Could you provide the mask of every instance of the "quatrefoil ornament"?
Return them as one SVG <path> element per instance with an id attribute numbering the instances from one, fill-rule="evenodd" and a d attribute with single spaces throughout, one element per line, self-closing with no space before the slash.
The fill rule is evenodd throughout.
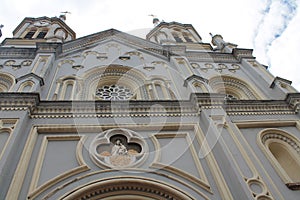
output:
<path id="1" fill-rule="evenodd" d="M 114 129 L 110 129 L 99 134 L 95 137 L 90 146 L 89 152 L 92 159 L 98 166 L 106 168 L 127 168 L 136 166 L 140 164 L 144 161 L 146 157 L 146 153 L 148 148 L 146 143 L 139 134 L 131 130 L 120 128 L 116 128 Z"/>

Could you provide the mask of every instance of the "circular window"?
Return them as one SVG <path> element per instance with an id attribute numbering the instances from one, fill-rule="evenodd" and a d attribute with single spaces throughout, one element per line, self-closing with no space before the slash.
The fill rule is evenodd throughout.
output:
<path id="1" fill-rule="evenodd" d="M 124 86 L 116 85 L 103 85 L 105 86 L 98 87 L 96 90 L 96 91 L 95 95 L 101 99 L 106 100 L 126 100 L 130 99 L 133 95 L 132 91 L 128 88 Z"/>

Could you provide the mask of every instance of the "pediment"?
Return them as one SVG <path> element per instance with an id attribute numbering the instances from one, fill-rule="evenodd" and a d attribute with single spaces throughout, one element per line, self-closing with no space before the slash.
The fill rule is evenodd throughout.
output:
<path id="1" fill-rule="evenodd" d="M 41 84 L 39 85 L 42 86 L 44 85 L 44 81 L 43 78 L 42 78 L 39 76 L 33 73 L 28 73 L 30 74 L 26 74 L 17 78 L 16 81 L 17 82 L 22 81 L 20 80 L 33 79 L 39 80 L 37 81 Z"/>
<path id="2" fill-rule="evenodd" d="M 166 59 L 168 58 L 168 53 L 162 46 L 141 38 L 122 32 L 115 29 L 110 29 L 105 31 L 100 32 L 80 38 L 71 41 L 63 44 L 61 56 L 65 57 L 75 53 L 78 52 L 86 51 L 87 49 L 91 49 L 103 44 L 110 42 L 113 42 L 118 44 L 127 46 L 133 49 L 137 49 L 146 53 L 161 57 L 161 58 Z"/>

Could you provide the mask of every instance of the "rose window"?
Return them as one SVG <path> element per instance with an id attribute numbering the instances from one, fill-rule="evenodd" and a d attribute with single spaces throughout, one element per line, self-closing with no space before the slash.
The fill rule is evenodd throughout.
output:
<path id="1" fill-rule="evenodd" d="M 95 94 L 96 96 L 104 100 L 126 100 L 130 99 L 133 95 L 132 91 L 128 88 L 124 86 L 116 85 L 103 85 L 105 86 L 98 87 Z"/>

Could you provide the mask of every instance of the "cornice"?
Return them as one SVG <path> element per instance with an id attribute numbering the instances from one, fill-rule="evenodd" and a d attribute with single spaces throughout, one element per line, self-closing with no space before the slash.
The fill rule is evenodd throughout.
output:
<path id="1" fill-rule="evenodd" d="M 120 118 L 127 117 L 182 117 L 195 116 L 198 114 L 193 106 L 187 101 L 180 102 L 176 101 L 113 101 L 115 102 L 107 101 L 75 101 L 71 102 L 69 101 L 53 102 L 47 101 L 49 102 L 41 102 L 39 106 L 34 109 L 31 114 L 33 118 L 90 118 L 99 117 L 112 118 L 116 117 Z"/>
<path id="2" fill-rule="evenodd" d="M 0 58 L 7 59 L 16 59 L 20 58 L 25 59 L 34 59 L 36 55 L 36 48 L 24 48 L 6 47 L 0 47 Z"/>
<path id="3" fill-rule="evenodd" d="M 233 54 L 216 52 L 187 52 L 186 55 L 189 61 L 194 62 L 215 62 L 232 63 L 239 63 L 239 60 L 234 57 Z"/>
<path id="4" fill-rule="evenodd" d="M 285 101 L 294 109 L 296 113 L 299 113 L 300 109 L 300 93 L 291 93 L 287 94 Z"/>
<path id="5" fill-rule="evenodd" d="M 255 57 L 253 55 L 253 49 L 246 49 L 238 48 L 234 48 L 232 53 L 235 58 L 240 61 L 245 58 L 248 59 L 255 59 Z"/>
<path id="6" fill-rule="evenodd" d="M 40 103 L 40 98 L 38 93 L 18 93 L 14 92 L 16 93 L 0 93 L 0 109 L 8 111 L 8 110 L 13 111 L 28 110 L 30 111 L 31 110 Z"/>
<path id="7" fill-rule="evenodd" d="M 198 116 L 202 110 L 222 109 L 229 115 L 282 115 L 292 115 L 297 114 L 297 108 L 291 106 L 290 101 L 294 102 L 295 98 L 299 106 L 300 98 L 299 99 L 300 94 L 289 94 L 286 100 L 230 100 L 224 101 L 224 95 L 212 93 L 192 93 L 189 100 L 170 100 L 148 101 L 135 100 L 127 101 L 45 101 L 41 101 L 38 93 L 0 93 L 0 106 L 2 111 L 13 111 L 28 110 L 32 118 L 80 118 L 103 117 L 107 118 L 120 117 L 118 118 L 127 117 L 185 117 Z"/>
<path id="8" fill-rule="evenodd" d="M 279 82 L 280 81 L 285 83 L 289 85 L 293 84 L 291 83 L 293 82 L 288 80 L 277 76 L 277 78 L 276 76 L 270 86 L 270 88 L 274 88 L 276 84 L 276 82 Z"/>
<path id="9" fill-rule="evenodd" d="M 227 100 L 225 104 L 224 105 L 224 110 L 225 108 L 227 114 L 230 115 L 292 115 L 296 114 L 295 110 L 292 108 L 290 106 L 285 100 Z"/>

